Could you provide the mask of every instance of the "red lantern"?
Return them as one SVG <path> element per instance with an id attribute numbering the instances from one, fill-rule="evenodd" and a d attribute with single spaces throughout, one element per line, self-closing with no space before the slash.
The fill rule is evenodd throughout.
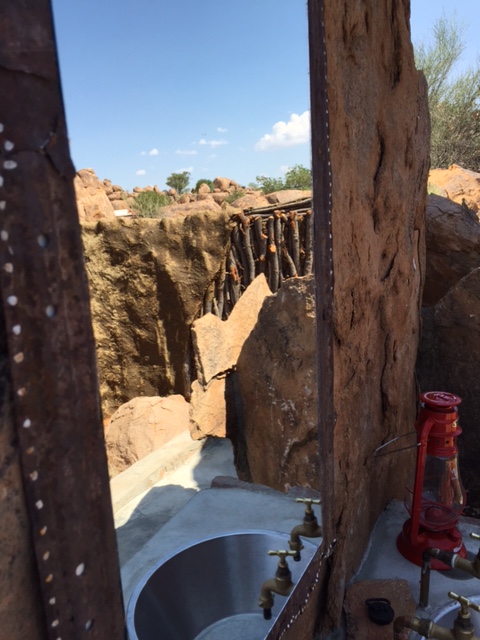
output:
<path id="1" fill-rule="evenodd" d="M 413 489 L 407 489 L 406 507 L 410 515 L 397 539 L 397 549 L 410 561 L 421 566 L 423 551 L 428 548 L 437 548 L 455 553 L 465 558 L 466 553 L 461 534 L 456 525 L 465 505 L 465 492 L 458 472 L 458 452 L 456 439 L 462 431 L 458 424 L 458 406 L 462 399 L 453 394 L 442 392 L 428 392 L 420 395 L 421 407 L 416 425 L 417 435 L 417 454 L 415 478 Z M 432 569 L 445 570 L 451 568 L 438 560 L 432 560 Z"/>

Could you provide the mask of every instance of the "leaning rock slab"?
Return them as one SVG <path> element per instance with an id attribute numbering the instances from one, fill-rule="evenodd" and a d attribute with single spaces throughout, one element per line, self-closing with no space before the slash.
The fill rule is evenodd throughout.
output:
<path id="1" fill-rule="evenodd" d="M 449 290 L 453 286 L 472 270 L 480 266 L 480 223 L 473 212 L 466 207 L 438 195 L 430 195 L 427 200 L 426 215 L 426 247 L 427 251 L 425 284 L 423 294 L 423 303 L 426 307 L 435 305 Z"/>
<path id="2" fill-rule="evenodd" d="M 207 386 L 203 386 L 200 382 L 194 381 L 192 385 L 192 392 L 190 404 L 190 429 L 191 435 L 194 440 L 202 439 L 208 436 L 220 437 L 223 438 L 227 436 L 233 423 L 233 416 L 230 411 L 233 404 L 233 399 L 231 387 L 227 381 L 229 377 L 223 376 L 221 377 L 212 379 Z"/>
<path id="3" fill-rule="evenodd" d="M 245 437 L 245 442 L 239 439 L 235 443 L 239 477 L 283 491 L 294 485 L 306 486 L 319 490 L 319 465 L 317 431 L 317 388 L 315 362 L 315 310 L 313 277 L 287 279 L 277 294 L 267 297 L 260 312 L 257 323 L 245 343 L 238 359 L 237 372 L 241 394 L 242 412 L 242 431 Z M 240 460 L 245 462 L 242 469 Z"/>
<path id="4" fill-rule="evenodd" d="M 183 396 L 176 395 L 165 397 L 138 397 L 121 406 L 112 417 L 106 433 L 106 443 L 109 468 L 111 475 L 116 475 L 150 453 L 158 449 L 164 444 L 189 428 L 189 406 Z"/>
<path id="5" fill-rule="evenodd" d="M 213 377 L 226 372 L 235 366 L 243 344 L 257 322 L 258 315 L 266 297 L 272 295 L 264 274 L 260 274 L 248 287 L 233 309 L 228 319 L 223 321 L 213 314 L 207 314 L 192 324 L 192 336 L 198 379 L 206 386 Z"/>

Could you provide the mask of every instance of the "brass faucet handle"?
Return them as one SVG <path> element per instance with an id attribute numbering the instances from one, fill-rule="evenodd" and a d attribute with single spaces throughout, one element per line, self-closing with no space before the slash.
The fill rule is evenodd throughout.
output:
<path id="1" fill-rule="evenodd" d="M 462 611 L 464 615 L 468 614 L 468 610 L 469 608 L 475 611 L 480 612 L 480 606 L 474 603 L 466 597 L 459 595 L 451 591 L 448 592 L 448 597 L 460 603 Z"/>
<path id="2" fill-rule="evenodd" d="M 317 504 L 317 505 L 321 504 L 321 500 L 319 499 L 301 498 L 297 498 L 294 500 L 298 503 L 303 503 L 308 505 Z"/>
<path id="3" fill-rule="evenodd" d="M 480 540 L 480 535 L 472 532 L 469 534 L 471 538 L 476 540 Z"/>

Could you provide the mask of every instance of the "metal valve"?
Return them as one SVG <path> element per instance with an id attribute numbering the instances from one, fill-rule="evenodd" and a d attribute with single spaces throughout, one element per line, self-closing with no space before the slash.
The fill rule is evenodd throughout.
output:
<path id="1" fill-rule="evenodd" d="M 297 498 L 294 500 L 298 503 L 303 503 L 311 506 L 313 504 L 321 504 L 321 500 L 319 499 L 301 498 Z"/>
<path id="2" fill-rule="evenodd" d="M 480 605 L 477 605 L 467 598 L 450 591 L 448 593 L 448 597 L 458 602 L 461 606 L 461 612 L 463 616 L 469 615 L 468 610 L 469 608 L 475 611 L 480 612 Z"/>
<path id="3" fill-rule="evenodd" d="M 472 532 L 471 534 L 470 532 L 470 536 L 472 539 L 479 540 L 480 540 L 480 535 Z"/>
<path id="4" fill-rule="evenodd" d="M 280 557 L 280 563 L 284 564 L 285 562 L 286 564 L 286 557 L 288 556 L 292 556 L 292 557 L 296 555 L 296 551 L 284 550 L 270 550 L 266 553 L 271 556 L 276 556 Z"/>

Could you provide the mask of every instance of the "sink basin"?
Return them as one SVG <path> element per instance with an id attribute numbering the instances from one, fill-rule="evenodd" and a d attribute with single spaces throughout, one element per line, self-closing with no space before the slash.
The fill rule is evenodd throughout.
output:
<path id="1" fill-rule="evenodd" d="M 264 581 L 274 577 L 279 558 L 266 555 L 268 550 L 288 549 L 289 534 L 265 530 L 256 530 L 230 533 L 206 539 L 182 549 L 158 563 L 142 579 L 134 590 L 127 609 L 127 627 L 130 640 L 236 640 L 263 640 L 286 602 L 286 598 L 276 594 L 271 621 L 264 620 L 262 610 L 258 605 L 261 587 Z M 302 539 L 304 547 L 301 562 L 294 562 L 292 557 L 288 561 L 294 583 L 298 581 L 314 554 L 321 539 L 314 542 Z"/>
<path id="2" fill-rule="evenodd" d="M 431 619 L 437 624 L 448 629 L 452 629 L 456 617 L 460 608 L 460 604 L 452 600 L 442 608 L 436 610 L 433 614 L 420 616 Z M 470 610 L 471 617 L 475 632 L 475 636 L 480 638 L 480 613 Z M 471 596 L 467 595 L 465 596 L 476 605 L 480 605 L 480 595 L 475 595 Z M 411 640 L 419 640 L 424 637 L 415 633 L 411 635 Z"/>

